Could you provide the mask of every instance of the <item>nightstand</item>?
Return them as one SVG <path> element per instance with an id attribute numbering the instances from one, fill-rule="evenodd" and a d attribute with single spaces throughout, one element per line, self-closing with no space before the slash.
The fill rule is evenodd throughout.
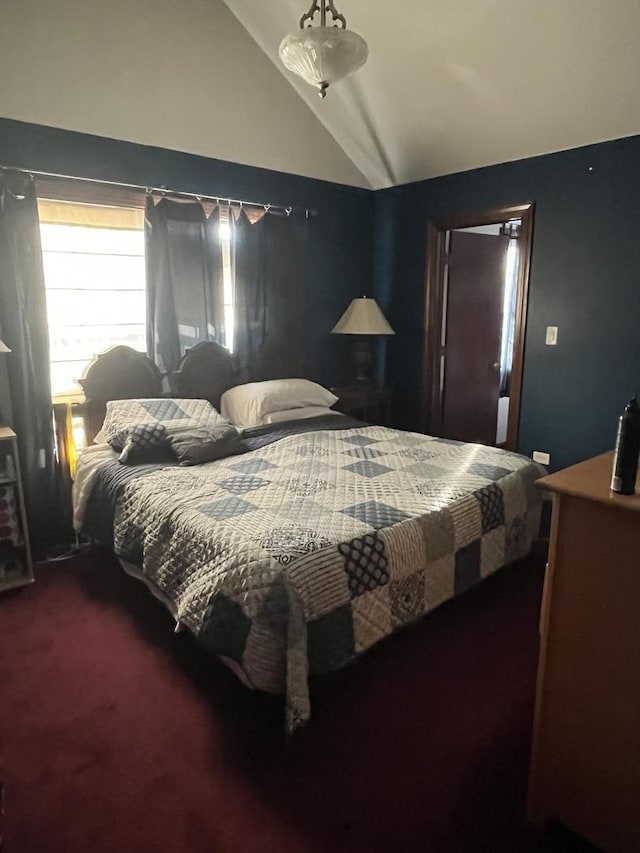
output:
<path id="1" fill-rule="evenodd" d="M 391 389 L 387 387 L 362 385 L 364 386 L 355 386 L 332 388 L 331 392 L 340 398 L 335 405 L 336 409 L 344 414 L 375 424 L 388 425 L 390 420 L 390 415 L 392 394 Z"/>
<path id="2" fill-rule="evenodd" d="M 0 426 L 0 592 L 26 585 L 34 581 L 33 565 L 28 532 L 28 528 L 16 435 L 12 429 L 6 426 Z"/>

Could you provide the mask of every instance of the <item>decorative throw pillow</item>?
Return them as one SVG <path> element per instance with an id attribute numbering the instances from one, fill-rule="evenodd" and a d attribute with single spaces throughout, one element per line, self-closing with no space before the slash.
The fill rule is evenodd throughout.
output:
<path id="1" fill-rule="evenodd" d="M 123 440 L 123 448 L 118 460 L 124 464 L 133 464 L 145 461 L 153 461 L 165 455 L 168 448 L 168 436 L 166 427 L 161 423 L 150 423 L 146 424 L 139 424 L 128 430 Z"/>
<path id="2" fill-rule="evenodd" d="M 116 450 L 122 450 L 131 431 L 137 426 L 156 423 L 163 424 L 168 434 L 176 430 L 182 431 L 193 428 L 211 427 L 225 421 L 207 400 L 192 399 L 154 398 L 156 399 L 119 400 L 107 402 L 106 417 L 101 430 L 106 441 Z"/>
<path id="3" fill-rule="evenodd" d="M 237 430 L 229 424 L 221 424 L 215 427 L 194 429 L 172 432 L 169 436 L 169 443 L 174 455 L 181 466 L 197 465 L 240 454 L 248 451 L 249 447 L 243 440 Z"/>

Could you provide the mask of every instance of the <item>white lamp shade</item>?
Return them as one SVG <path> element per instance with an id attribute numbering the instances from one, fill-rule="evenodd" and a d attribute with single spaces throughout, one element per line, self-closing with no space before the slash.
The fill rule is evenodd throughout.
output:
<path id="1" fill-rule="evenodd" d="M 368 335 L 395 335 L 394 331 L 384 316 L 375 299 L 364 298 L 354 298 L 332 331 L 337 334 Z"/>
<path id="2" fill-rule="evenodd" d="M 0 353 L 10 353 L 11 349 L 1 340 L 0 341 Z"/>
<path id="3" fill-rule="evenodd" d="M 317 87 L 325 88 L 357 70 L 366 62 L 369 53 L 367 44 L 361 36 L 349 30 L 336 27 L 326 27 L 314 26 L 300 29 L 289 34 L 282 40 L 279 50 L 280 59 L 285 67 L 298 75 L 308 83 Z"/>

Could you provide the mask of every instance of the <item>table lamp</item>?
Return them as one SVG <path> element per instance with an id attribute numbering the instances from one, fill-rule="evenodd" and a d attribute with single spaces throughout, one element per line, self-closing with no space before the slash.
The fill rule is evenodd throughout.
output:
<path id="1" fill-rule="evenodd" d="M 332 334 L 345 334 L 354 336 L 353 349 L 354 382 L 359 385 L 367 385 L 372 383 L 371 374 L 372 361 L 371 344 L 371 337 L 381 335 L 395 335 L 394 331 L 384 316 L 375 299 L 363 298 L 354 298 L 332 331 Z"/>

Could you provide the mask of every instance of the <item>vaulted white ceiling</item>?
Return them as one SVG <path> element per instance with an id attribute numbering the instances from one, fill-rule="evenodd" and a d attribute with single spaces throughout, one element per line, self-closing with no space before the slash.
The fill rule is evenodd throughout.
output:
<path id="1" fill-rule="evenodd" d="M 154 146 L 341 183 L 367 187 L 368 183 L 324 126 L 291 87 L 222 0 L 18 0 L 2 0 L 0 32 L 0 117 L 13 119 Z"/>
<path id="2" fill-rule="evenodd" d="M 336 6 L 347 18 L 348 26 L 369 41 L 370 59 L 362 71 L 331 88 L 322 102 L 312 88 L 285 70 L 281 70 L 374 189 L 640 133 L 640 0 L 407 0 L 336 0 Z M 285 33 L 296 28 L 311 0 L 225 0 L 227 5 L 278 68 L 277 46 Z"/>

